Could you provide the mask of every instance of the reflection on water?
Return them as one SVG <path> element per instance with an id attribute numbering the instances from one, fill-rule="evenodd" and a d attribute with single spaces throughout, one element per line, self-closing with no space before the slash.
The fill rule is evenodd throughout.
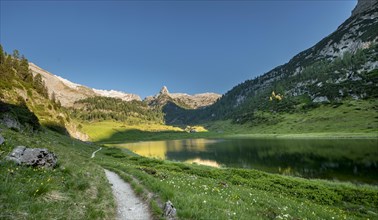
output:
<path id="1" fill-rule="evenodd" d="M 124 147 L 130 150 L 139 155 L 155 158 L 164 159 L 171 159 L 175 160 L 175 158 L 167 158 L 167 154 L 174 152 L 207 152 L 206 146 L 210 144 L 219 142 L 221 140 L 199 139 L 184 139 L 186 140 L 181 140 L 159 141 L 142 142 L 123 144 L 118 146 Z"/>
<path id="2" fill-rule="evenodd" d="M 196 158 L 194 159 L 187 160 L 184 162 L 197 164 L 204 165 L 218 168 L 222 166 L 215 161 L 211 160 L 204 160 L 200 158 Z"/>
<path id="3" fill-rule="evenodd" d="M 183 140 L 144 142 L 118 145 L 129 149 L 139 155 L 150 157 L 194 163 L 217 167 L 223 166 L 262 170 L 267 172 L 301 176 L 311 178 L 337 179 L 343 181 L 351 181 L 378 184 L 378 139 L 262 139 L 229 139 L 223 140 L 201 139 L 188 139 Z"/>

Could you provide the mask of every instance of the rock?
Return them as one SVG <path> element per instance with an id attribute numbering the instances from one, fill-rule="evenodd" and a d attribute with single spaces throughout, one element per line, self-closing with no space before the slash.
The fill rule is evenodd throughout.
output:
<path id="1" fill-rule="evenodd" d="M 47 88 L 50 98 L 54 92 L 56 98 L 64 107 L 72 107 L 76 101 L 90 97 L 97 96 L 111 97 L 115 98 L 119 98 L 125 101 L 137 100 L 140 101 L 141 99 L 140 97 L 134 94 L 130 94 L 118 91 L 110 90 L 111 91 L 94 89 L 78 84 L 72 82 L 68 80 L 53 74 L 32 63 L 29 63 L 29 68 L 35 78 L 36 74 L 40 74 Z"/>
<path id="2" fill-rule="evenodd" d="M 163 86 L 159 93 L 161 95 L 169 95 L 169 92 L 166 86 Z"/>
<path id="3" fill-rule="evenodd" d="M 374 6 L 378 1 L 376 0 L 358 0 L 358 2 L 356 6 L 353 10 L 352 12 L 352 16 L 358 15 L 363 13 L 374 8 Z"/>
<path id="4" fill-rule="evenodd" d="M 183 104 L 181 107 L 185 106 L 185 108 L 196 109 L 208 106 L 216 102 L 221 96 L 220 94 L 212 93 L 204 93 L 191 95 L 184 93 L 170 93 L 167 87 L 163 86 L 159 93 L 153 96 L 149 96 L 144 99 L 144 102 L 151 106 L 163 106 L 173 101 L 177 104 L 179 103 L 179 106 Z"/>
<path id="5" fill-rule="evenodd" d="M 168 200 L 165 204 L 164 207 L 164 217 L 166 217 L 168 219 L 175 219 L 176 215 L 176 210 L 173 205 L 171 201 Z"/>
<path id="6" fill-rule="evenodd" d="M 13 161 L 20 165 L 24 165 L 36 167 L 54 168 L 57 164 L 57 156 L 53 153 L 44 148 L 28 148 L 24 146 L 18 146 L 5 158 L 8 160 Z"/>
<path id="7" fill-rule="evenodd" d="M 13 117 L 12 115 L 8 114 L 4 114 L 2 119 L 1 122 L 3 124 L 8 128 L 11 129 L 18 131 L 22 130 L 21 129 L 21 125 L 18 121 L 18 120 Z"/>
<path id="8" fill-rule="evenodd" d="M 325 96 L 318 96 L 320 97 L 315 97 L 312 101 L 315 103 L 329 102 L 329 99 Z"/>
<path id="9" fill-rule="evenodd" d="M 4 143 L 5 141 L 4 137 L 0 134 L 0 145 Z"/>
<path id="10" fill-rule="evenodd" d="M 13 150 L 6 158 L 8 160 L 10 160 L 16 162 L 17 164 L 21 164 L 21 158 L 23 154 L 24 150 L 25 152 L 26 147 L 22 146 L 19 146 L 14 149 Z"/>

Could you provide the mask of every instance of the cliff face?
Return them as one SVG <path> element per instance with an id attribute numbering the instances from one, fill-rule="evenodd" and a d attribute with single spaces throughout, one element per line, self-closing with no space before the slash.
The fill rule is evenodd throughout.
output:
<path id="1" fill-rule="evenodd" d="M 352 16 L 355 16 L 363 13 L 371 9 L 374 5 L 378 3 L 378 0 L 358 0 L 357 6 L 355 8 L 352 12 Z"/>

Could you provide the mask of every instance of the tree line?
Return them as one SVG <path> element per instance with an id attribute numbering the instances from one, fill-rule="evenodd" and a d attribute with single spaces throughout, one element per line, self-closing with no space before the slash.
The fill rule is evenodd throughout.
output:
<path id="1" fill-rule="evenodd" d="M 23 87 L 27 89 L 33 89 L 41 95 L 46 98 L 48 98 L 48 91 L 42 78 L 41 74 L 33 75 L 29 68 L 29 64 L 28 60 L 24 56 L 20 54 L 18 50 L 14 50 L 12 54 L 7 54 L 3 49 L 2 45 L 0 45 L 0 75 L 1 79 L 0 84 L 0 89 L 10 90 L 14 87 Z"/>
<path id="2" fill-rule="evenodd" d="M 136 120 L 163 123 L 163 115 L 162 111 L 158 108 L 150 108 L 146 103 L 139 101 L 134 100 L 129 102 L 118 98 L 95 96 L 97 97 L 91 97 L 77 101 L 75 102 L 74 106 L 71 110 L 73 116 L 79 119 L 87 121 L 97 121 L 110 120 L 121 121 L 123 122 Z"/>

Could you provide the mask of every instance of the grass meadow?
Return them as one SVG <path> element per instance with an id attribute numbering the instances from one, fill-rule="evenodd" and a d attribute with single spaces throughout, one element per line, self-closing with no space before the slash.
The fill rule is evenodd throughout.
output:
<path id="1" fill-rule="evenodd" d="M 209 122 L 198 126 L 201 132 L 191 133 L 186 132 L 182 127 L 158 124 L 146 124 L 128 125 L 120 122 L 108 121 L 86 123 L 82 123 L 82 130 L 90 136 L 92 141 L 104 144 L 110 143 L 113 144 L 140 141 L 181 139 L 194 138 L 229 138 L 264 137 L 295 138 L 378 138 L 378 100 L 350 100 L 342 105 L 322 105 L 317 108 L 307 111 L 291 113 L 282 113 L 262 112 L 256 113 L 265 118 L 270 118 L 275 123 L 259 123 L 249 122 L 242 124 L 236 124 L 229 120 Z"/>
<path id="2" fill-rule="evenodd" d="M 48 130 L 36 133 L 21 133 L 2 128 L 1 134 L 5 138 L 5 142 L 0 147 L 0 219 L 109 219 L 113 219 L 115 215 L 115 204 L 113 200 L 111 190 L 104 173 L 102 167 L 90 159 L 91 153 L 98 147 L 81 142 Z M 54 169 L 49 169 L 29 167 L 15 165 L 14 163 L 5 161 L 4 158 L 13 148 L 20 145 L 36 148 L 46 148 L 55 153 L 58 158 L 58 166 Z"/>
<path id="3" fill-rule="evenodd" d="M 127 181 L 134 182 L 134 186 L 141 196 L 148 195 L 151 191 L 159 200 L 150 201 L 151 204 L 157 204 L 161 201 L 171 200 L 176 208 L 180 219 L 374 219 L 378 212 L 378 188 L 374 186 L 332 182 L 321 180 L 309 180 L 300 178 L 270 174 L 254 170 L 236 169 L 227 168 L 223 169 L 206 167 L 206 166 L 186 164 L 146 158 L 129 154 L 124 150 L 116 148 L 105 148 L 96 159 L 101 165 L 118 173 Z M 159 209 L 154 212 L 155 216 L 160 216 Z M 139 184 L 135 184 L 133 177 L 137 179 Z"/>
<path id="4" fill-rule="evenodd" d="M 307 112 L 287 114 L 261 113 L 277 119 L 275 124 L 270 125 L 247 123 L 241 125 L 226 121 L 213 122 L 203 125 L 203 132 L 187 133 L 184 128 L 157 124 L 129 125 L 113 121 L 82 123 L 82 130 L 90 135 L 94 143 L 84 143 L 45 129 L 35 133 L 18 132 L 1 127 L 1 134 L 6 140 L 0 147 L 0 219 L 115 219 L 116 206 L 111 191 L 111 187 L 106 179 L 103 168 L 115 171 L 126 181 L 130 182 L 137 194 L 146 199 L 155 218 L 161 220 L 161 205 L 169 199 L 176 206 L 179 219 L 378 219 L 378 187 L 374 186 L 295 177 L 267 173 L 255 170 L 228 168 L 214 168 L 193 164 L 188 164 L 141 157 L 126 150 L 104 146 L 105 143 L 119 143 L 150 140 L 219 137 L 247 138 L 252 137 L 307 138 L 343 138 L 356 137 L 377 138 L 377 127 L 378 121 L 376 105 L 378 101 L 369 101 L 351 101 L 347 104 L 339 106 L 325 105 Z M 58 157 L 58 166 L 54 169 L 41 169 L 19 166 L 4 160 L 5 156 L 15 147 L 20 145 L 37 148 L 46 148 L 54 152 Z M 90 159 L 91 153 L 101 146 L 103 150 L 99 151 L 94 159 Z"/>

